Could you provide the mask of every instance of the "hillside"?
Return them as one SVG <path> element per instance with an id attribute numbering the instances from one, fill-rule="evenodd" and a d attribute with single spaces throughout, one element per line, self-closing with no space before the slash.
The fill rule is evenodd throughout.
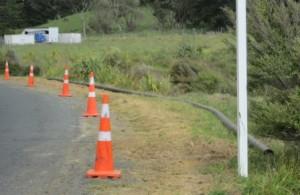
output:
<path id="1" fill-rule="evenodd" d="M 88 21 L 94 16 L 90 13 L 78 13 L 69 16 L 53 20 L 50 20 L 46 23 L 35 27 L 49 27 L 54 26 L 59 27 L 60 31 L 60 32 L 64 33 L 71 32 L 82 32 L 82 22 L 83 20 Z M 139 15 L 139 17 L 137 21 L 136 31 L 148 30 L 157 28 L 158 24 L 157 20 L 153 15 L 153 10 L 149 7 L 141 7 L 138 9 Z M 89 33 L 93 33 L 92 31 Z"/>

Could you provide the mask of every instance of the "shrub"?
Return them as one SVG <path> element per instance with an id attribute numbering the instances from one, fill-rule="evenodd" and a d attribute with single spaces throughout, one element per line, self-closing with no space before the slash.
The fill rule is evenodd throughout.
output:
<path id="1" fill-rule="evenodd" d="M 4 72 L 6 60 L 9 64 L 10 75 L 15 76 L 27 76 L 29 73 L 29 66 L 24 66 L 20 65 L 17 56 L 13 50 L 9 50 L 2 56 L 0 56 L 1 61 L 0 66 L 0 70 L 4 70 L 0 72 L 0 74 L 3 74 Z M 37 76 L 41 75 L 42 72 L 40 67 L 39 66 L 35 66 L 34 69 L 34 74 Z"/>
<path id="2" fill-rule="evenodd" d="M 177 23 L 175 17 L 175 12 L 171 10 L 163 8 L 158 4 L 160 4 L 159 1 L 155 1 L 154 6 L 154 15 L 158 20 L 161 29 L 171 29 L 177 26 Z"/>
<path id="3" fill-rule="evenodd" d="M 251 118 L 255 125 L 256 132 L 260 134 L 260 135 L 276 137 L 287 141 L 289 140 L 300 141 L 300 117 L 299 113 L 300 107 L 300 89 L 288 91 L 283 95 L 281 91 L 277 89 L 274 89 L 268 93 L 269 97 L 264 100 L 260 101 L 253 101 L 251 106 Z"/>
<path id="4" fill-rule="evenodd" d="M 199 71 L 196 67 L 196 66 L 190 64 L 189 61 L 185 60 L 181 60 L 183 61 L 179 61 L 174 65 L 173 65 L 170 72 L 171 82 L 178 87 L 181 91 L 186 92 L 191 91 L 192 87 L 191 86 L 192 82 L 194 82 L 197 78 L 198 73 Z"/>
<path id="5" fill-rule="evenodd" d="M 6 60 L 10 62 L 12 64 L 19 64 L 19 60 L 14 50 L 9 49 L 9 51 L 8 49 L 4 57 L 5 59 L 3 60 Z"/>
<path id="6" fill-rule="evenodd" d="M 204 92 L 211 93 L 215 92 L 218 88 L 219 84 L 219 81 L 215 75 L 211 73 L 206 71 L 207 72 L 202 72 L 198 74 L 197 78 L 192 84 L 192 90 L 195 91 L 199 91 Z"/>
<path id="7" fill-rule="evenodd" d="M 195 47 L 195 46 L 191 44 L 186 42 L 182 42 L 179 46 L 177 50 L 177 57 L 186 57 L 188 58 L 195 57 L 199 56 L 202 52 L 202 47 L 198 46 L 200 47 Z"/>
<path id="8" fill-rule="evenodd" d="M 25 66 L 27 67 L 23 66 L 19 66 L 20 70 L 21 70 L 20 74 L 17 75 L 24 76 L 30 75 L 29 74 L 30 70 L 30 66 Z M 39 76 L 42 75 L 42 71 L 40 67 L 35 65 L 34 66 L 34 74 L 35 76 Z"/>
<path id="9" fill-rule="evenodd" d="M 300 84 L 299 64 L 300 58 L 300 49 L 299 45 L 300 41 L 300 3 L 295 0 L 287 0 L 283 1 L 273 0 L 254 0 L 249 2 L 248 7 L 249 12 L 248 19 L 249 23 L 248 25 L 249 33 L 248 37 L 249 47 L 249 87 L 251 91 L 260 95 L 264 96 L 265 101 L 256 102 L 251 109 L 253 122 L 255 123 L 256 131 L 263 135 L 274 137 L 285 140 L 288 139 L 299 139 L 300 126 L 299 125 L 299 91 L 297 88 Z"/>
<path id="10" fill-rule="evenodd" d="M 111 48 L 107 49 L 104 55 L 103 64 L 113 67 L 118 68 L 121 70 L 125 70 L 127 71 L 129 67 L 129 59 L 127 55 L 126 54 L 122 54 L 120 49 L 116 48 Z"/>
<path id="11" fill-rule="evenodd" d="M 89 59 L 84 59 L 79 63 L 74 65 L 70 70 L 70 75 L 78 80 L 81 80 L 88 81 L 89 79 L 90 72 L 98 72 L 101 67 L 102 63 L 97 59 L 87 58 Z"/>
<path id="12" fill-rule="evenodd" d="M 148 74 L 140 80 L 140 84 L 139 89 L 145 91 L 149 91 L 157 93 L 168 94 L 169 94 L 171 88 L 170 86 L 170 82 L 168 77 L 166 78 L 158 79 L 153 76 L 152 76 L 149 74 Z"/>
<path id="13" fill-rule="evenodd" d="M 130 31 L 134 30 L 136 27 L 136 21 L 139 14 L 137 10 L 140 1 L 134 0 L 117 0 L 113 1 L 107 0 L 99 0 L 95 2 L 93 13 L 94 11 L 94 16 L 90 22 L 90 27 L 97 32 L 111 33 L 112 32 L 125 30 Z"/>

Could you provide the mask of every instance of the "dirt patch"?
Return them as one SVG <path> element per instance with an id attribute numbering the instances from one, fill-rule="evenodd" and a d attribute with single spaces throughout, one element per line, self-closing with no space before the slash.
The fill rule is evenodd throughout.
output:
<path id="1" fill-rule="evenodd" d="M 168 102 L 161 100 L 106 92 L 110 94 L 111 100 L 113 144 L 116 168 L 122 169 L 122 179 L 114 181 L 98 180 L 84 180 L 86 187 L 83 194 L 147 194 L 206 194 L 215 186 L 214 175 L 210 174 L 204 174 L 201 170 L 212 164 L 231 159 L 235 153 L 234 146 L 229 142 L 218 139 L 212 142 L 208 142 L 205 138 L 197 137 L 192 137 L 190 130 L 190 122 L 188 116 L 176 111 L 169 109 Z M 90 159 L 86 165 L 86 169 L 90 168 L 93 164 L 96 133 L 95 129 L 85 125 L 81 134 L 78 138 L 82 137 L 91 139 L 90 142 L 83 146 L 78 145 L 73 147 L 86 151 Z M 59 92 L 62 83 L 42 79 L 38 79 L 38 89 L 52 93 Z M 72 92 L 75 97 L 85 97 L 87 94 L 87 88 L 74 85 L 71 85 Z M 26 78 L 13 78 L 13 81 L 20 84 L 26 83 Z M 77 152 L 75 148 L 73 152 Z"/>

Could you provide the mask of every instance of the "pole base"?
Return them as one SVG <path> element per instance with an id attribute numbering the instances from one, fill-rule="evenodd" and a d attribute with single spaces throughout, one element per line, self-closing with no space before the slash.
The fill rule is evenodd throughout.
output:
<path id="1" fill-rule="evenodd" d="M 86 176 L 88 178 L 92 178 L 109 179 L 117 179 L 121 178 L 121 172 L 120 170 L 104 171 L 97 171 L 93 169 L 91 169 L 87 171 Z"/>
<path id="2" fill-rule="evenodd" d="M 98 117 L 99 115 L 99 113 L 85 113 L 81 116 L 86 117 Z"/>

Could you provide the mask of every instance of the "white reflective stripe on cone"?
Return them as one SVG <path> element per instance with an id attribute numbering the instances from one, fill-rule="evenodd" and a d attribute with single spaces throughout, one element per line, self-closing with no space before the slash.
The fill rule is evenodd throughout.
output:
<path id="1" fill-rule="evenodd" d="M 94 85 L 95 83 L 94 77 L 91 77 L 90 80 L 90 85 Z"/>
<path id="2" fill-rule="evenodd" d="M 109 105 L 107 104 L 102 104 L 101 117 L 109 118 L 110 116 L 109 109 Z"/>
<path id="3" fill-rule="evenodd" d="M 65 70 L 65 73 L 63 74 L 68 75 L 69 74 L 68 70 Z"/>
<path id="4" fill-rule="evenodd" d="M 69 80 L 64 80 L 64 83 L 67 84 L 69 83 Z"/>
<path id="5" fill-rule="evenodd" d="M 96 97 L 96 93 L 94 92 L 89 92 L 88 97 Z"/>
<path id="6" fill-rule="evenodd" d="M 30 71 L 33 71 L 33 66 L 31 65 L 30 67 Z"/>
<path id="7" fill-rule="evenodd" d="M 32 77 L 35 75 L 32 73 L 30 73 L 29 76 Z"/>
<path id="8" fill-rule="evenodd" d="M 5 72 L 9 72 L 9 68 L 8 70 L 6 67 Z"/>
<path id="9" fill-rule="evenodd" d="M 98 136 L 98 141 L 111 141 L 111 132 L 109 131 L 107 132 L 103 131 L 99 131 Z"/>

